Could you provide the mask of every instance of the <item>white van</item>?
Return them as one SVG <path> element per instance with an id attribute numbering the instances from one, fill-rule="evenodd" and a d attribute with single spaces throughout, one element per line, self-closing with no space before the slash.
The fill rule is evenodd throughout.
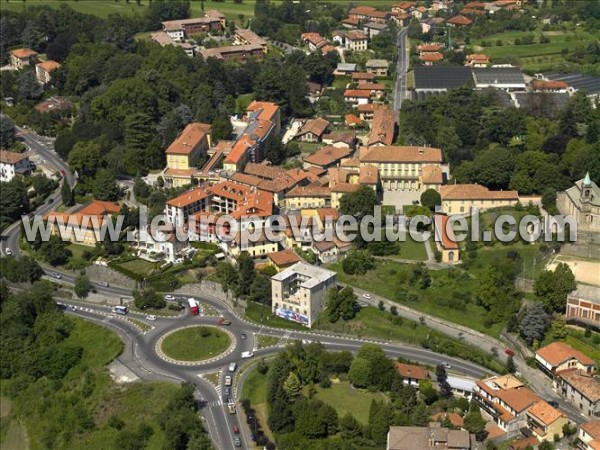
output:
<path id="1" fill-rule="evenodd" d="M 225 386 L 231 386 L 232 382 L 232 377 L 230 376 L 226 376 L 225 379 Z"/>
<path id="2" fill-rule="evenodd" d="M 237 364 L 235 362 L 231 362 L 233 363 L 230 363 L 229 368 L 228 367 L 229 372 L 235 372 L 236 368 L 237 368 Z"/>

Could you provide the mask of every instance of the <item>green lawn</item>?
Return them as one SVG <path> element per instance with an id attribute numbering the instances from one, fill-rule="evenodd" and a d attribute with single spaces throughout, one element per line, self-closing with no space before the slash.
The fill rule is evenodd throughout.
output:
<path id="1" fill-rule="evenodd" d="M 258 420 L 266 436 L 273 440 L 273 436 L 268 426 L 268 407 L 266 401 L 266 392 L 268 376 L 268 372 L 264 375 L 254 368 L 248 376 L 242 387 L 241 399 L 248 399 L 255 411 Z"/>
<path id="2" fill-rule="evenodd" d="M 212 358 L 224 352 L 231 344 L 231 339 L 228 334 L 214 327 L 197 326 L 183 329 L 175 332 L 169 335 L 163 340 L 161 348 L 165 355 L 176 360 L 187 361 L 197 361 Z"/>
<path id="3" fill-rule="evenodd" d="M 280 339 L 278 337 L 265 335 L 257 335 L 256 337 L 258 348 L 264 348 L 274 346 L 278 343 Z"/>
<path id="4" fill-rule="evenodd" d="M 333 87 L 337 89 L 345 89 L 349 82 L 350 84 L 352 79 L 348 76 L 335 76 L 332 86 Z"/>
<path id="5" fill-rule="evenodd" d="M 1 6 L 2 11 L 12 11 L 21 12 L 26 7 L 33 6 L 46 5 L 56 9 L 63 4 L 67 5 L 78 12 L 92 14 L 105 19 L 110 14 L 119 13 L 129 15 L 137 13 L 141 15 L 145 13 L 148 0 L 143 0 L 142 5 L 138 6 L 134 0 L 127 4 L 125 1 L 99 0 L 71 1 L 63 0 L 41 0 L 13 1 L 8 2 L 4 0 Z"/>
<path id="6" fill-rule="evenodd" d="M 93 250 L 93 248 L 88 246 L 83 245 L 74 243 L 70 243 L 67 247 L 72 253 L 73 257 L 77 258 L 81 258 L 84 252 L 87 251 L 89 252 Z"/>
<path id="7" fill-rule="evenodd" d="M 324 389 L 317 385 L 316 388 L 317 392 L 315 398 L 324 402 L 332 406 L 337 412 L 340 418 L 349 412 L 360 422 L 365 426 L 368 422 L 370 405 L 372 400 L 388 400 L 387 395 L 380 393 L 374 393 L 363 390 L 353 389 L 348 381 L 341 381 L 343 382 L 333 383 L 331 387 Z"/>
<path id="8" fill-rule="evenodd" d="M 270 307 L 266 307 L 251 301 L 245 311 L 245 317 L 250 320 L 258 324 L 262 324 L 282 328 L 286 328 L 296 330 L 306 330 L 306 327 L 298 323 L 286 320 L 273 314 Z"/>
<path id="9" fill-rule="evenodd" d="M 400 251 L 398 257 L 402 259 L 407 259 L 419 261 L 427 261 L 427 254 L 424 243 L 414 241 L 408 235 L 405 242 L 400 242 Z"/>
<path id="10" fill-rule="evenodd" d="M 302 153 L 307 154 L 311 154 L 318 150 L 323 144 L 319 143 L 303 142 L 297 141 L 300 147 Z"/>
<path id="11" fill-rule="evenodd" d="M 118 264 L 120 266 L 128 270 L 143 276 L 149 275 L 155 268 L 155 264 L 151 262 L 140 259 L 136 259 Z"/>

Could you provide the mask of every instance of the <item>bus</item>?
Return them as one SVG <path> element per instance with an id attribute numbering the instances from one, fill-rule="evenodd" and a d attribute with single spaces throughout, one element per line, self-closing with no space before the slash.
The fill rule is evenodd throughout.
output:
<path id="1" fill-rule="evenodd" d="M 188 302 L 190 309 L 192 315 L 195 316 L 199 314 L 199 306 L 197 302 L 196 302 L 194 298 L 188 298 Z"/>
<path id="2" fill-rule="evenodd" d="M 118 314 L 122 315 L 126 315 L 128 313 L 128 309 L 127 306 L 116 306 L 112 308 L 112 312 Z"/>

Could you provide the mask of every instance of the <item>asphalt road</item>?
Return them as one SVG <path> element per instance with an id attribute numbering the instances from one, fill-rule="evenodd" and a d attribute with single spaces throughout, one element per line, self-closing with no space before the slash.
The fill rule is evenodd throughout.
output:
<path id="1" fill-rule="evenodd" d="M 397 38 L 397 43 L 398 53 L 396 73 L 397 78 L 395 83 L 393 109 L 396 111 L 400 110 L 403 101 L 406 97 L 407 83 L 407 73 L 409 66 L 408 62 L 407 41 L 407 34 L 408 28 L 402 28 L 398 31 Z"/>

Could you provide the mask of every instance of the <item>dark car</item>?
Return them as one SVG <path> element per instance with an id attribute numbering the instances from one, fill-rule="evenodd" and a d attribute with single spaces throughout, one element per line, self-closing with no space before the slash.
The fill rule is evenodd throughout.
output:
<path id="1" fill-rule="evenodd" d="M 549 400 L 547 403 L 554 408 L 558 408 L 559 406 L 558 402 L 554 400 Z"/>
<path id="2" fill-rule="evenodd" d="M 247 338 L 246 334 L 241 334 L 241 339 L 243 339 L 243 340 Z"/>
<path id="3" fill-rule="evenodd" d="M 225 387 L 224 390 L 224 392 L 226 396 L 230 396 L 231 395 L 231 391 L 230 387 Z"/>

